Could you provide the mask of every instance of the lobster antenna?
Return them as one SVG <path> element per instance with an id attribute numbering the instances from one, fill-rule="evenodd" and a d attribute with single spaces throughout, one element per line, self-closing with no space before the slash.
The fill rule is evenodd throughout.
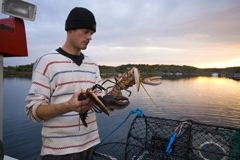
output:
<path id="1" fill-rule="evenodd" d="M 145 88 L 142 83 L 141 84 L 145 91 L 148 95 L 149 97 L 152 101 L 156 107 L 157 109 L 157 106 L 149 94 Z"/>

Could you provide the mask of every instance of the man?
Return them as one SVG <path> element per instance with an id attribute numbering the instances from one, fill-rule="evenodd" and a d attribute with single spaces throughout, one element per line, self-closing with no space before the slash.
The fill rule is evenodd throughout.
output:
<path id="1" fill-rule="evenodd" d="M 44 55 L 37 60 L 33 69 L 32 82 L 29 93 L 26 99 L 26 112 L 30 120 L 34 122 L 43 122 L 42 135 L 42 147 L 39 159 L 48 160 L 56 159 L 67 160 L 91 159 L 93 151 L 93 146 L 100 142 L 99 137 L 95 113 L 90 110 L 94 103 L 88 98 L 82 101 L 78 101 L 78 95 L 94 85 L 102 82 L 100 75 L 99 69 L 96 63 L 92 61 L 89 57 L 84 55 L 81 51 L 87 48 L 87 46 L 92 38 L 92 34 L 96 32 L 96 24 L 94 15 L 88 9 L 77 7 L 72 9 L 67 18 L 65 25 L 65 29 L 67 32 L 67 36 L 65 44 L 55 52 Z M 88 116 L 86 120 L 88 127 L 83 126 L 82 122 L 79 123 L 79 113 L 83 114 L 88 111 Z"/>

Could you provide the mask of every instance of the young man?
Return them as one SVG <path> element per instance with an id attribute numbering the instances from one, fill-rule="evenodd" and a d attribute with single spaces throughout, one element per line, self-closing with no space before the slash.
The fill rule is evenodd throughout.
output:
<path id="1" fill-rule="evenodd" d="M 86 91 L 87 88 L 91 88 L 94 84 L 98 84 L 102 82 L 100 75 L 99 69 L 96 63 L 92 61 L 89 57 L 84 55 L 81 51 L 87 48 L 87 46 L 92 38 L 92 34 L 96 32 L 96 24 L 94 15 L 88 9 L 77 7 L 72 9 L 67 18 L 65 25 L 65 29 L 67 32 L 67 38 L 65 43 L 62 47 L 57 49 L 56 52 L 43 55 L 36 62 L 33 69 L 32 82 L 29 93 L 26 99 L 26 113 L 32 122 L 43 122 L 42 135 L 42 147 L 39 159 L 50 160 L 54 159 L 68 160 L 91 159 L 93 151 L 93 147 L 100 142 L 99 137 L 95 113 L 90 110 L 94 103 L 89 98 L 82 101 L 78 101 L 78 95 L 82 92 Z M 88 116 L 86 120 L 88 127 L 83 126 L 82 122 L 79 123 L 79 113 L 84 113 L 88 111 Z"/>

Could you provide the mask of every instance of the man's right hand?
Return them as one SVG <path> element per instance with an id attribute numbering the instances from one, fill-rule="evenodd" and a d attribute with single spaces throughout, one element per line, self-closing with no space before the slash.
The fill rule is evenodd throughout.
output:
<path id="1" fill-rule="evenodd" d="M 92 108 L 93 104 L 93 102 L 90 98 L 80 101 L 78 99 L 79 94 L 85 92 L 84 90 L 80 90 L 80 91 L 75 92 L 71 98 L 67 101 L 63 103 L 58 104 L 48 105 L 43 104 L 39 106 L 38 107 L 36 113 L 39 118 L 43 120 L 46 120 L 57 117 L 63 114 L 73 111 L 79 112 L 81 114 L 85 113 Z"/>
<path id="2" fill-rule="evenodd" d="M 70 100 L 68 101 L 69 105 L 71 111 L 75 111 L 81 113 L 85 113 L 92 108 L 93 104 L 93 101 L 89 98 L 88 98 L 84 100 L 79 101 L 78 98 L 78 97 L 80 93 L 84 93 L 85 92 L 84 90 L 80 90 L 80 91 L 74 93 Z"/>

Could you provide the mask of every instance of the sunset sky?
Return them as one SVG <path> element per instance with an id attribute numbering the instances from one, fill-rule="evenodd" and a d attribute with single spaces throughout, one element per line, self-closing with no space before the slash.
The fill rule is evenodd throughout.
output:
<path id="1" fill-rule="evenodd" d="M 97 23 L 97 31 L 93 36 L 88 48 L 82 52 L 92 58 L 100 65 L 118 66 L 124 64 L 145 64 L 186 65 L 204 68 L 211 68 L 215 67 L 220 68 L 235 66 L 240 66 L 240 0 L 140 0 L 69 0 L 65 1 L 55 0 L 40 1 L 32 0 L 27 1 L 37 5 L 37 13 L 35 21 L 30 21 L 24 20 L 26 31 L 29 56 L 18 58 L 4 58 L 4 66 L 9 66 L 24 65 L 34 63 L 38 57 L 45 54 L 53 51 L 64 44 L 67 34 L 64 29 L 67 16 L 71 9 L 77 6 L 87 8 L 94 13 Z M 0 19 L 9 17 L 0 12 Z"/>

